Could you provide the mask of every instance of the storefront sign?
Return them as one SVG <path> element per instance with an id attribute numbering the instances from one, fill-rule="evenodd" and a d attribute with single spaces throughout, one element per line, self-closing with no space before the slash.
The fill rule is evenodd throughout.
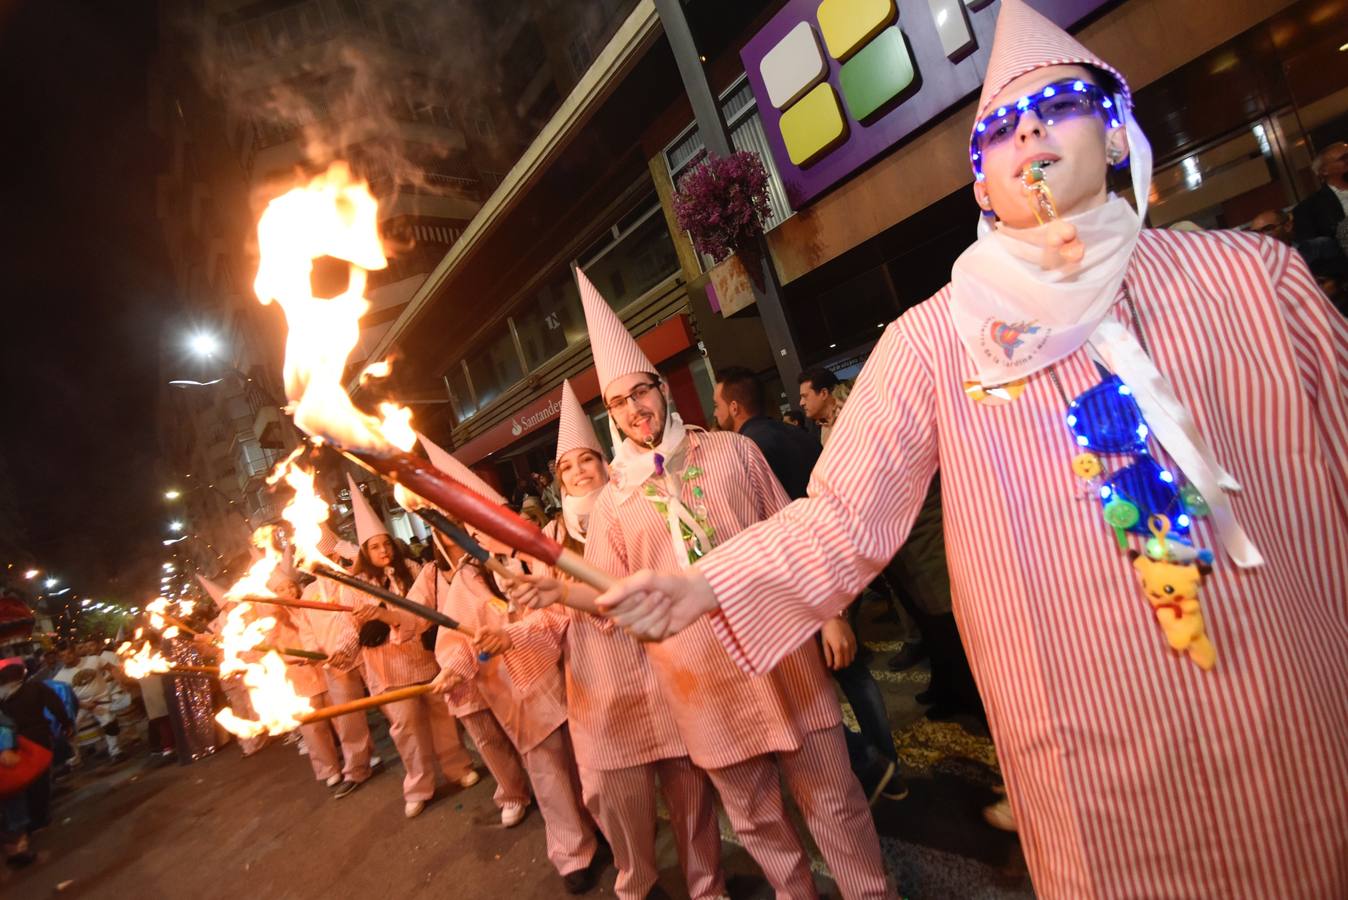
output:
<path id="1" fill-rule="evenodd" d="M 767 139 L 790 202 L 796 210 L 981 88 L 1000 3 L 970 0 L 790 0 L 743 48 L 740 55 L 757 102 Z M 1050 19 L 1068 28 L 1111 0 L 1030 0 L 1034 7 Z"/>

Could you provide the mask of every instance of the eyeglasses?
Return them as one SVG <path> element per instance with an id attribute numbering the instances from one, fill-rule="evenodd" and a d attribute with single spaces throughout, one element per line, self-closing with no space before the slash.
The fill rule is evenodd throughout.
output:
<path id="1" fill-rule="evenodd" d="M 1168 518 L 1173 531 L 1181 535 L 1187 533 L 1192 523 L 1186 508 L 1183 494 L 1173 474 L 1158 463 L 1148 452 L 1149 429 L 1130 388 L 1116 375 L 1109 375 L 1099 384 L 1089 389 L 1070 402 L 1066 420 L 1078 446 L 1085 452 L 1113 454 L 1132 454 L 1136 459 L 1107 475 L 1099 489 L 1099 498 L 1106 508 L 1106 517 L 1110 524 L 1138 534 L 1148 534 L 1148 520 L 1160 514 Z M 1138 512 L 1136 520 L 1127 525 L 1110 517 L 1111 504 L 1117 509 L 1128 503 Z"/>
<path id="2" fill-rule="evenodd" d="M 1117 127 L 1121 124 L 1114 110 L 1114 102 L 1100 86 L 1081 80 L 1054 82 L 1033 94 L 1022 97 L 1013 105 L 1000 107 L 976 124 L 971 144 L 971 161 L 978 179 L 982 179 L 982 160 L 987 151 L 1003 144 L 1014 135 L 1023 114 L 1031 110 L 1046 126 L 1089 115 L 1108 116 L 1109 127 Z"/>
<path id="3" fill-rule="evenodd" d="M 605 405 L 609 412 L 613 413 L 625 407 L 629 401 L 638 404 L 648 396 L 650 392 L 659 388 L 660 384 L 658 381 L 639 384 L 628 394 L 619 396 L 607 401 Z"/>

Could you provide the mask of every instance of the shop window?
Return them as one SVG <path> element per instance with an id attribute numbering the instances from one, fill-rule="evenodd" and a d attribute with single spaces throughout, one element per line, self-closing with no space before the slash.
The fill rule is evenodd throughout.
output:
<path id="1" fill-rule="evenodd" d="M 528 370 L 536 369 L 561 352 L 585 339 L 587 332 L 575 282 L 568 269 L 549 281 L 524 303 L 513 317 Z"/>
<path id="2" fill-rule="evenodd" d="M 493 331 L 488 333 L 478 344 L 483 348 L 467 359 L 468 370 L 476 396 L 478 409 L 484 408 L 523 377 L 523 370 L 508 323 L 502 323 Z"/>
<path id="3" fill-rule="evenodd" d="M 592 247 L 579 261 L 587 276 L 615 310 L 620 310 L 644 294 L 679 269 L 676 253 L 658 203 L 653 201 L 628 229 L 616 237 Z"/>
<path id="4" fill-rule="evenodd" d="M 449 393 L 456 420 L 462 422 L 476 413 L 478 408 L 474 394 L 469 384 L 465 368 L 461 361 L 455 363 L 448 373 L 444 376 Z"/>

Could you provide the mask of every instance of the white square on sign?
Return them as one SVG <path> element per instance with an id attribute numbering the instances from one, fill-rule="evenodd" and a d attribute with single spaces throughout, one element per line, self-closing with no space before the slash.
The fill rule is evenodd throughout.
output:
<path id="1" fill-rule="evenodd" d="M 763 57 L 760 64 L 760 72 L 771 103 L 778 110 L 787 107 L 812 87 L 827 74 L 827 65 L 811 25 L 803 20 Z"/>

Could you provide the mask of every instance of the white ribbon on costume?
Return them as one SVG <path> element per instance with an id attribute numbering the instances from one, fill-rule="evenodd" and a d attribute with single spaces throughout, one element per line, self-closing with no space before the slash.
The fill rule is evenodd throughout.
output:
<path id="1" fill-rule="evenodd" d="M 691 565 L 689 550 L 684 541 L 680 524 L 686 525 L 704 554 L 711 549 L 711 538 L 681 502 L 681 484 L 673 473 L 682 471 L 687 448 L 687 429 L 673 406 L 671 398 L 666 393 L 667 416 L 661 443 L 652 450 L 641 448 L 623 435 L 610 414 L 609 427 L 616 451 L 610 470 L 612 475 L 609 486 L 620 503 L 651 479 L 658 479 L 665 491 L 658 499 L 666 503 L 666 520 L 675 559 L 683 569 Z M 663 475 L 657 471 L 657 453 L 662 461 Z"/>
<path id="2" fill-rule="evenodd" d="M 1108 313 L 1117 302 L 1148 207 L 1153 158 L 1150 144 L 1120 96 L 1115 99 L 1129 142 L 1129 159 L 1136 213 L 1118 196 L 1088 212 L 1068 218 L 1087 249 L 1080 263 L 1061 263 L 1045 270 L 1042 240 L 1046 226 L 1028 229 L 997 228 L 980 218 L 978 240 L 957 261 L 952 271 L 950 314 L 957 333 L 975 364 L 978 380 L 987 388 L 1020 379 L 1050 366 L 1089 343 L 1103 361 L 1130 388 L 1153 435 L 1208 504 L 1216 534 L 1230 557 L 1241 568 L 1261 565 L 1264 559 L 1236 518 L 1224 492 L 1241 490 L 1239 482 L 1221 466 L 1190 414 L 1132 332 Z M 1011 346 L 993 340 L 996 327 L 1002 336 L 1035 338 Z M 1023 345 L 1027 349 L 1021 360 L 1012 360 Z"/>
<path id="3" fill-rule="evenodd" d="M 585 495 L 575 496 L 567 493 L 563 490 L 561 499 L 563 523 L 567 533 L 574 539 L 582 544 L 586 543 L 586 536 L 590 515 L 595 502 L 603 489 L 603 486 Z"/>

